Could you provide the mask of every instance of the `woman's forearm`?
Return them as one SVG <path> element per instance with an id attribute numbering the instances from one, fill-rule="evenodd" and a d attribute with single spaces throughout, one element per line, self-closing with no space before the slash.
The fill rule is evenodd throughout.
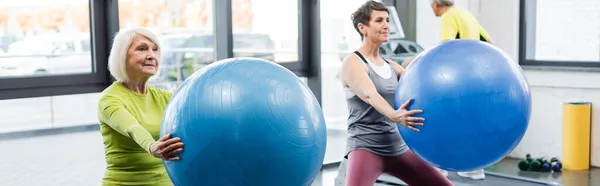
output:
<path id="1" fill-rule="evenodd" d="M 365 102 L 370 105 L 376 110 L 383 115 L 387 117 L 396 111 L 393 107 L 393 106 L 388 103 L 381 95 L 376 92 L 365 92 L 364 99 Z"/>

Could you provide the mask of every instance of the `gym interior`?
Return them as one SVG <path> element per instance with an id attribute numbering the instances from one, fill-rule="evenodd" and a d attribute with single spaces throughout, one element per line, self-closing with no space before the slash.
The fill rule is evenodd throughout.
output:
<path id="1" fill-rule="evenodd" d="M 255 57 L 277 62 L 298 76 L 310 89 L 322 108 L 327 130 L 327 144 L 322 166 L 312 186 L 344 186 L 345 167 L 344 154 L 346 146 L 348 110 L 340 77 L 341 64 L 362 42 L 352 25 L 351 14 L 366 0 L 107 0 L 21 0 L 17 1 L 1 0 L 0 7 L 0 124 L 0 186 L 86 186 L 101 185 L 106 165 L 97 109 L 100 93 L 113 82 L 107 67 L 112 38 L 121 29 L 129 27 L 147 27 L 159 33 L 163 51 L 160 61 L 162 70 L 147 83 L 172 92 L 195 72 L 216 61 L 234 57 Z M 525 134 L 516 147 L 503 159 L 485 169 L 486 180 L 467 179 L 450 172 L 449 179 L 456 185 L 554 185 L 575 186 L 600 185 L 600 120 L 600 109 L 596 109 L 600 98 L 600 0 L 454 0 L 454 6 L 471 12 L 494 40 L 494 44 L 522 68 L 531 92 L 531 114 Z M 430 0 L 378 0 L 390 9 L 390 40 L 379 48 L 381 55 L 395 61 L 403 61 L 437 45 L 440 39 L 440 18 L 433 15 Z M 519 166 L 528 154 L 532 160 L 557 158 L 564 164 L 576 162 L 578 169 L 545 170 L 520 170 Z M 406 185 L 401 181 L 383 173 L 375 185 Z"/>

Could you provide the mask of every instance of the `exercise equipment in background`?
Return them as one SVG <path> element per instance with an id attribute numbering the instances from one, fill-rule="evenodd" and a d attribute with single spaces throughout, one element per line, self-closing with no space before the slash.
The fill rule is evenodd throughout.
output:
<path id="1" fill-rule="evenodd" d="M 555 172 L 562 172 L 562 162 L 556 158 L 552 158 L 550 162 L 552 171 Z"/>
<path id="2" fill-rule="evenodd" d="M 174 184 L 178 186 L 199 185 L 220 185 L 305 186 L 311 184 L 319 172 L 324 159 L 327 135 L 324 117 L 320 106 L 310 89 L 293 73 L 277 63 L 255 58 L 234 58 L 215 62 L 201 69 L 185 80 L 175 93 L 166 109 L 160 132 L 161 137 L 169 133 L 174 137 L 179 137 L 184 144 L 181 160 L 164 162 L 167 171 Z"/>
<path id="3" fill-rule="evenodd" d="M 563 109 L 562 146 L 562 157 L 565 169 L 574 170 L 588 170 L 590 167 L 590 157 L 591 151 L 590 147 L 591 139 L 591 103 L 587 102 L 572 102 L 563 104 Z"/>
<path id="4" fill-rule="evenodd" d="M 562 164 L 560 160 L 558 158 L 554 157 L 549 160 L 544 158 L 545 157 L 536 158 L 532 158 L 530 154 L 527 154 L 525 158 L 525 159 L 519 161 L 517 167 L 518 165 L 519 170 L 524 171 L 546 172 L 561 172 L 562 170 Z"/>
<path id="5" fill-rule="evenodd" d="M 448 41 L 426 50 L 415 58 L 414 62 L 409 65 L 399 81 L 395 98 L 395 109 L 411 98 L 412 102 L 407 110 L 422 109 L 424 113 L 415 115 L 425 118 L 424 126 L 420 127 L 420 133 L 399 125 L 400 132 L 409 147 L 419 156 L 429 163 L 439 168 L 451 171 L 470 171 L 484 168 L 497 162 L 509 154 L 521 140 L 528 126 L 531 110 L 531 96 L 528 84 L 519 65 L 497 47 L 480 41 L 459 39 Z"/>

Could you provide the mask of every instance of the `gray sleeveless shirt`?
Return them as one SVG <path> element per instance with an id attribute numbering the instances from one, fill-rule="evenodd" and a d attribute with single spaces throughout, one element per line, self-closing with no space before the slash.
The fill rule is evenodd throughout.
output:
<path id="1" fill-rule="evenodd" d="M 350 152 L 359 149 L 363 149 L 382 156 L 396 156 L 405 153 L 408 149 L 398 130 L 396 123 L 380 113 L 370 105 L 361 99 L 348 87 L 344 87 L 347 97 L 347 103 L 349 112 L 348 125 L 348 134 L 345 159 Z M 368 70 L 368 75 L 380 95 L 391 105 L 393 104 L 396 86 L 398 82 L 398 73 L 395 69 L 390 67 L 393 75 L 389 78 L 383 78 L 376 73 L 374 69 L 370 67 L 367 60 L 357 51 L 355 53 L 364 63 Z M 389 62 L 384 59 L 384 61 Z"/>

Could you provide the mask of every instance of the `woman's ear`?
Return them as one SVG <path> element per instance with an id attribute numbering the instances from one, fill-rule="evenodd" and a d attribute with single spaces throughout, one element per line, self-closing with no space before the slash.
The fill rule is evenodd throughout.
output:
<path id="1" fill-rule="evenodd" d="M 361 35 L 366 35 L 366 25 L 362 24 L 363 23 L 358 23 L 358 25 L 359 31 L 363 34 Z"/>

